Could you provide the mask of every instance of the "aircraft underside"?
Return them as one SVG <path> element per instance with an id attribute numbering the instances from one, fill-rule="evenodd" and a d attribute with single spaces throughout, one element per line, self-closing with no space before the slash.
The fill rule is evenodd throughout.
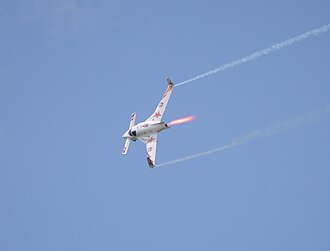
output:
<path id="1" fill-rule="evenodd" d="M 131 141 L 139 140 L 146 145 L 147 155 L 147 160 L 149 167 L 154 167 L 156 159 L 157 137 L 159 132 L 165 129 L 170 128 L 167 123 L 161 121 L 165 111 L 168 102 L 174 87 L 174 85 L 170 79 L 167 78 L 168 86 L 154 113 L 145 121 L 135 125 L 136 114 L 134 112 L 131 117 L 129 129 L 124 133 L 122 137 L 126 139 L 122 154 L 127 154 L 129 146 Z"/>

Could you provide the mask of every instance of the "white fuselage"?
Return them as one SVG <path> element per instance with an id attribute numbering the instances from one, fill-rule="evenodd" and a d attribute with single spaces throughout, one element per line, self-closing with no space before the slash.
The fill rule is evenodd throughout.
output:
<path id="1" fill-rule="evenodd" d="M 125 132 L 122 136 L 124 138 L 130 139 L 134 141 L 140 138 L 142 138 L 159 132 L 165 129 L 167 129 L 170 127 L 164 122 L 158 122 L 144 121 L 146 122 L 142 122 L 134 126 L 129 130 Z"/>
<path id="2" fill-rule="evenodd" d="M 146 148 L 147 156 L 147 162 L 150 167 L 154 167 L 156 162 L 156 154 L 158 138 L 158 133 L 163 130 L 169 128 L 167 123 L 161 121 L 163 117 L 169 100 L 174 87 L 173 83 L 169 78 L 167 81 L 168 85 L 162 97 L 153 113 L 145 121 L 135 125 L 136 113 L 133 113 L 130 120 L 129 129 L 121 136 L 126 139 L 122 152 L 122 154 L 127 154 L 130 142 L 138 140 L 145 144 Z"/>

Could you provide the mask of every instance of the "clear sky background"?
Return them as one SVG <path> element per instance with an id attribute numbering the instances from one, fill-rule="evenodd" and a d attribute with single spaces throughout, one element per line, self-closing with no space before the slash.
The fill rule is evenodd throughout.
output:
<path id="1" fill-rule="evenodd" d="M 311 124 L 298 127 L 284 133 L 253 141 L 226 151 L 167 166 L 151 169 L 147 166 L 145 146 L 138 142 L 132 143 L 127 156 L 120 155 L 124 142 L 121 136 L 127 129 L 132 111 L 137 113 L 137 122 L 144 120 L 153 112 L 167 85 L 166 77 L 170 76 L 175 84 L 279 42 L 330 23 L 330 2 L 321 0 L 299 1 L 142 1 L 14 0 L 0 0 L 0 250 L 330 250 L 330 117 Z M 217 147 L 245 134 L 311 111 L 319 110 L 330 104 L 330 31 L 242 65 L 174 89 L 164 120 L 168 121 L 189 115 L 198 116 L 194 122 L 172 127 L 159 135 L 157 162 L 161 163 Z"/>

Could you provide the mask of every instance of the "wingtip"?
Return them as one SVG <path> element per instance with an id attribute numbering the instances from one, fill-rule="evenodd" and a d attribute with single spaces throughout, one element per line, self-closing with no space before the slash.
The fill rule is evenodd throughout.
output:
<path id="1" fill-rule="evenodd" d="M 167 78 L 167 81 L 169 85 L 174 85 L 170 78 Z"/>
<path id="2" fill-rule="evenodd" d="M 153 168 L 154 166 L 154 164 L 150 157 L 148 155 L 147 160 L 148 164 L 150 168 Z"/>

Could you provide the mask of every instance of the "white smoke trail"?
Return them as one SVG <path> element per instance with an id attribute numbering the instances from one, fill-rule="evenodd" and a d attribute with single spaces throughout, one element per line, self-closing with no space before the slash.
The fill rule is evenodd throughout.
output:
<path id="1" fill-rule="evenodd" d="M 263 138 L 288 131 L 290 129 L 310 123 L 316 122 L 330 114 L 330 105 L 322 109 L 306 114 L 298 116 L 294 118 L 268 127 L 255 132 L 250 133 L 232 141 L 232 142 L 210 150 L 191 155 L 178 159 L 166 162 L 156 165 L 158 167 L 169 165 L 188 160 L 219 152 L 242 145 L 256 139 Z"/>
<path id="2" fill-rule="evenodd" d="M 328 24 L 321 27 L 307 32 L 298 36 L 273 45 L 269 47 L 253 53 L 250 55 L 221 66 L 215 69 L 214 69 L 190 79 L 182 82 L 175 85 L 175 87 L 181 86 L 202 78 L 204 78 L 210 75 L 235 67 L 239 65 L 256 59 L 263 56 L 267 55 L 272 52 L 276 51 L 282 48 L 290 46 L 298 42 L 300 42 L 311 37 L 316 36 L 317 36 L 330 30 L 330 24 Z"/>

